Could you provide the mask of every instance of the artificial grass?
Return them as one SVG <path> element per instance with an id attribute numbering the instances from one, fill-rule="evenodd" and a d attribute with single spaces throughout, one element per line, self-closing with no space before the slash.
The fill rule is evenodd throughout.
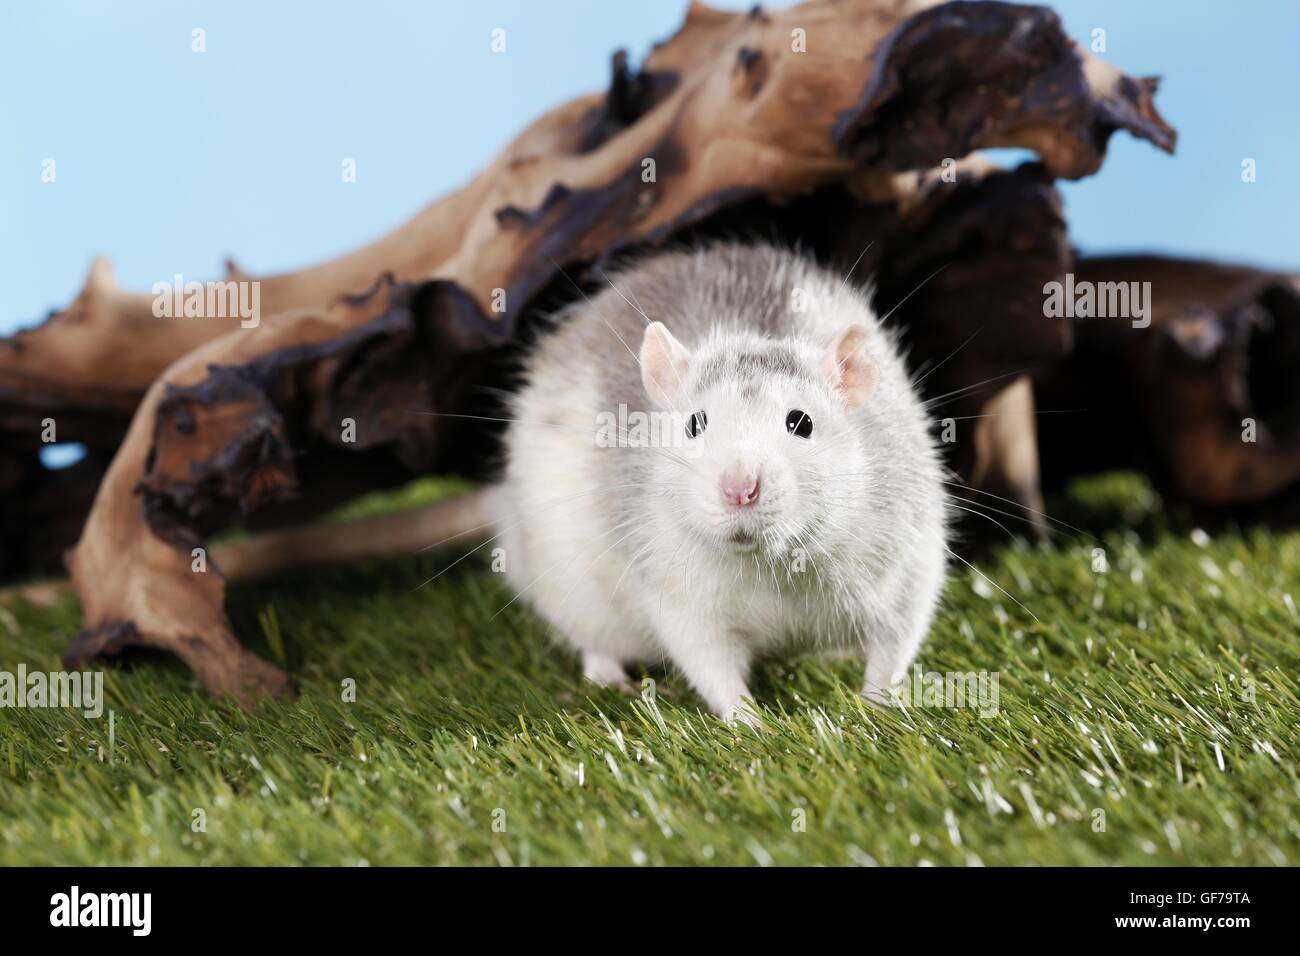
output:
<path id="1" fill-rule="evenodd" d="M 300 683 L 300 698 L 245 711 L 206 698 L 182 666 L 162 656 L 107 670 L 105 685 L 114 727 L 71 710 L 0 710 L 0 864 L 1242 864 L 1288 864 L 1300 857 L 1300 785 L 1295 760 L 1300 713 L 1300 533 L 1230 530 L 1211 538 L 1170 523 L 1157 498 L 1135 478 L 1106 478 L 1078 488 L 1052 512 L 1123 520 L 1097 540 L 1071 532 L 1049 544 L 1000 546 L 978 565 L 1024 608 L 959 564 L 921 663 L 927 671 L 998 671 L 998 715 L 983 719 L 972 708 L 877 711 L 859 700 L 860 665 L 848 660 L 782 659 L 762 668 L 755 689 L 766 710 L 761 731 L 731 727 L 706 714 L 678 676 L 657 674 L 658 698 L 635 701 L 581 684 L 576 663 L 548 644 L 544 626 L 519 601 L 492 619 L 512 595 L 484 561 L 474 556 L 420 589 L 454 554 L 317 570 L 231 590 L 235 629 L 255 650 L 285 665 Z M 58 669 L 57 654 L 80 621 L 74 600 L 43 610 L 17 599 L 0 605 L 0 669 Z M 428 482 L 397 499 L 409 505 L 442 489 Z M 1108 571 L 1092 570 L 1096 547 L 1106 547 Z M 342 700 L 346 678 L 356 680 L 356 702 Z M 352 510 L 392 506 L 383 498 Z"/>

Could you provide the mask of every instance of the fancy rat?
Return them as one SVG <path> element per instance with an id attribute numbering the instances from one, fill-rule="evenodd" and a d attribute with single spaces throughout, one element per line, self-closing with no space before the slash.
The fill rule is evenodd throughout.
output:
<path id="1" fill-rule="evenodd" d="M 893 336 L 881 326 L 863 294 L 795 252 L 767 246 L 729 243 L 649 258 L 617 276 L 596 297 L 577 303 L 531 352 L 506 436 L 506 469 L 492 503 L 508 580 L 580 654 L 586 679 L 627 689 L 627 665 L 670 660 L 719 717 L 755 721 L 747 678 L 755 657 L 782 649 L 856 650 L 866 657 L 863 694 L 886 703 L 890 684 L 909 666 L 927 633 L 944 585 L 949 523 L 940 457 Z"/>

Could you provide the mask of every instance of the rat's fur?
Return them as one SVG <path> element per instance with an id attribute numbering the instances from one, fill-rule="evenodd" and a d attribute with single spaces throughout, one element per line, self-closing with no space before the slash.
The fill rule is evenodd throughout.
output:
<path id="1" fill-rule="evenodd" d="M 497 500 L 507 578 L 583 656 L 584 675 L 603 684 L 625 684 L 625 664 L 671 659 L 715 712 L 727 719 L 749 719 L 747 675 L 755 655 L 780 648 L 857 649 L 867 658 L 864 693 L 879 702 L 910 663 L 927 633 L 944 583 L 947 527 L 943 472 L 924 412 L 893 340 L 858 291 L 794 253 L 769 247 L 730 244 L 654 257 L 618 276 L 595 298 L 577 305 L 531 355 L 507 439 L 508 466 Z M 651 412 L 656 385 L 659 404 L 680 415 L 667 433 L 630 433 L 602 448 L 597 431 L 611 419 L 635 423 L 635 412 Z M 760 498 L 746 509 L 728 507 L 718 492 L 720 475 L 741 465 L 760 476 Z M 811 437 L 799 438 L 785 427 L 791 409 L 805 410 L 814 421 Z M 865 326 L 865 340 L 849 335 L 838 362 L 826 360 L 839 334 L 853 326 Z M 685 421 L 700 409 L 708 414 L 704 433 L 688 439 Z M 673 447 L 647 447 L 667 436 Z"/>

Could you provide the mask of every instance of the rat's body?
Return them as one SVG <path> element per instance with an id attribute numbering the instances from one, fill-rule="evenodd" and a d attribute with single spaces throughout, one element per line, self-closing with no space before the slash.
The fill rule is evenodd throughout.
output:
<path id="1" fill-rule="evenodd" d="M 497 502 L 508 579 L 581 654 L 587 678 L 619 685 L 631 663 L 672 661 L 721 717 L 743 717 L 749 667 L 756 655 L 782 648 L 858 650 L 867 658 L 864 692 L 879 701 L 913 658 L 926 635 L 942 588 L 947 551 L 943 472 L 918 398 L 895 346 L 858 292 L 795 254 L 766 247 L 721 245 L 696 253 L 662 255 L 614 278 L 611 287 L 575 308 L 531 354 L 507 439 L 508 468 Z"/>

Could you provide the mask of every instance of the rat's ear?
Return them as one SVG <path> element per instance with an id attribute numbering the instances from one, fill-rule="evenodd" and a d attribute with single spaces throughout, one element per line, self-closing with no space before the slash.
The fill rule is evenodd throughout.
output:
<path id="1" fill-rule="evenodd" d="M 823 357 L 821 368 L 822 373 L 833 389 L 841 395 L 850 409 L 861 407 L 873 393 L 881 380 L 879 363 L 863 350 L 872 333 L 866 326 L 854 324 L 847 327 L 838 334 Z"/>
<path id="2" fill-rule="evenodd" d="M 683 384 L 689 371 L 690 353 L 660 322 L 652 322 L 646 328 L 639 356 L 643 384 L 652 401 L 661 408 L 672 409 L 681 405 L 685 399 Z"/>

